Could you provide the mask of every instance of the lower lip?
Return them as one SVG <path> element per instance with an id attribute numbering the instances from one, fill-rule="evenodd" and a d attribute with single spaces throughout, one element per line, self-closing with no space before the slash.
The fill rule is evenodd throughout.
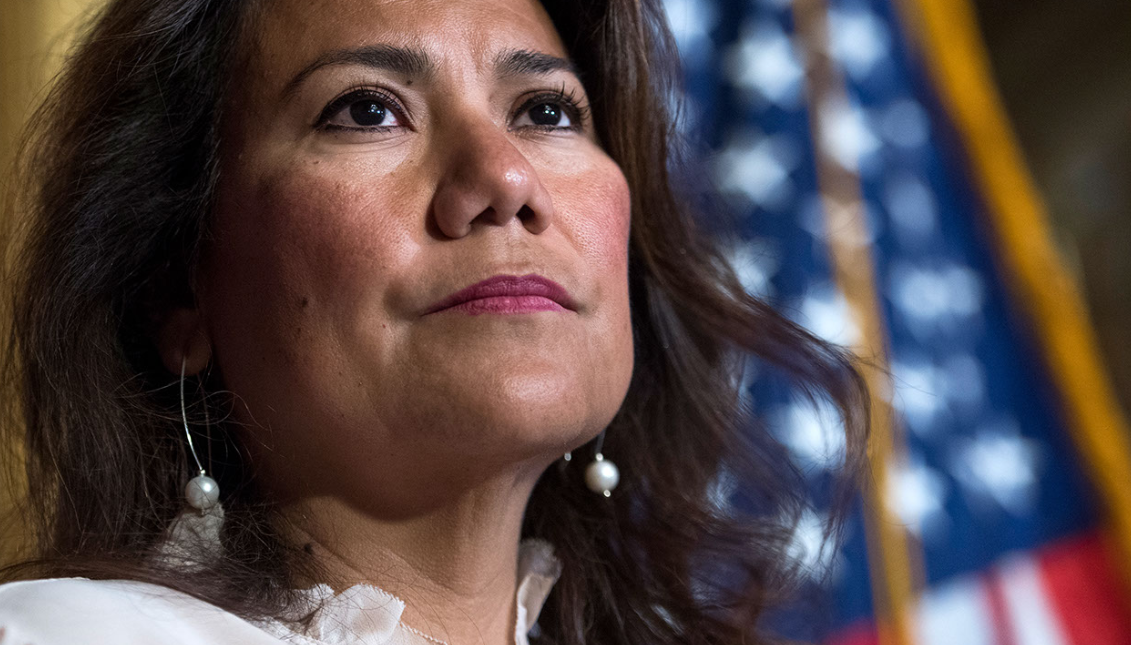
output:
<path id="1" fill-rule="evenodd" d="M 448 308 L 441 311 L 455 311 L 471 315 L 488 314 L 512 314 L 529 313 L 543 311 L 565 311 L 566 309 L 556 302 L 546 297 L 529 295 L 531 296 L 500 296 L 475 299 Z"/>

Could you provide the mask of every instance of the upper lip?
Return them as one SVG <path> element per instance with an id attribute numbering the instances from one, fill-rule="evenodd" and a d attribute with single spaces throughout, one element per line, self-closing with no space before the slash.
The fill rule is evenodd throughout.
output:
<path id="1" fill-rule="evenodd" d="M 429 314 L 473 300 L 492 297 L 513 296 L 543 296 L 570 310 L 576 310 L 576 305 L 565 288 L 552 280 L 536 274 L 520 275 L 498 275 L 473 284 L 447 296 L 429 307 L 424 314 Z"/>

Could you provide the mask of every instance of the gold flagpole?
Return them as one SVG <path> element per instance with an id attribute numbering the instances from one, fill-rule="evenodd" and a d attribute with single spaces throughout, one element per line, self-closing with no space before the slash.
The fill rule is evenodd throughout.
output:
<path id="1" fill-rule="evenodd" d="M 994 242 L 1007 286 L 1034 323 L 1035 334 L 1051 379 L 1061 394 L 1061 407 L 1071 434 L 1106 507 L 1108 524 L 1117 542 L 1124 579 L 1131 585 L 1131 432 L 1106 375 L 1082 295 L 1062 263 L 1054 244 L 1044 205 L 1031 178 L 993 82 L 989 61 L 978 31 L 975 14 L 968 0 L 904 0 L 897 2 L 942 99 L 962 139 L 995 236 Z"/>
<path id="2" fill-rule="evenodd" d="M 849 110 L 846 83 L 829 54 L 828 6 L 825 0 L 793 0 L 793 11 L 797 32 L 805 46 L 807 66 L 806 88 L 816 160 L 816 169 L 833 272 L 838 287 L 843 294 L 861 337 L 851 349 L 867 363 L 861 368 L 869 389 L 872 412 L 872 427 L 868 453 L 871 481 L 864 491 L 867 544 L 879 645 L 914 645 L 914 623 L 909 612 L 923 584 L 922 555 L 890 504 L 890 468 L 905 453 L 898 426 L 887 397 L 890 390 L 886 333 L 881 303 L 876 290 L 874 262 L 868 240 L 858 169 L 844 166 L 824 150 L 829 111 Z"/>

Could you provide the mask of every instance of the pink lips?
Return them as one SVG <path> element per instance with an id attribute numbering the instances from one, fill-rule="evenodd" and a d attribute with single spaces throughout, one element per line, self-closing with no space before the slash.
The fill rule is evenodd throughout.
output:
<path id="1" fill-rule="evenodd" d="M 425 313 L 429 314 L 444 310 L 452 310 L 474 315 L 487 313 L 504 314 L 527 313 L 531 312 L 575 310 L 575 305 L 566 290 L 555 282 L 535 274 L 521 276 L 499 275 L 472 285 L 450 295 L 429 307 Z"/>

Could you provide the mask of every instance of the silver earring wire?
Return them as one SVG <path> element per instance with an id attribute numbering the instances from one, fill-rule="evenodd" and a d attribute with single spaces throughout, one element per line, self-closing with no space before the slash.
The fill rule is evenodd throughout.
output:
<path id="1" fill-rule="evenodd" d="M 606 432 L 602 430 L 595 443 L 595 452 L 594 461 L 589 464 L 585 472 L 585 480 L 589 489 L 606 497 L 611 497 L 611 491 L 615 489 L 619 482 L 620 477 L 619 470 L 613 462 L 605 458 L 602 452 Z"/>
<path id="2" fill-rule="evenodd" d="M 206 393 L 204 392 L 203 384 L 200 384 L 198 388 L 201 392 L 201 399 L 203 404 L 203 408 L 205 428 L 205 436 L 207 444 L 207 461 L 210 469 L 213 463 L 212 450 L 211 426 L 209 412 L 209 408 Z"/>
<path id="3" fill-rule="evenodd" d="M 199 459 L 195 449 L 192 436 L 188 425 L 185 401 L 184 383 L 185 379 L 186 360 L 183 356 L 182 360 L 179 384 L 180 402 L 180 407 L 183 425 L 190 451 L 199 471 L 199 475 L 204 476 L 206 472 Z"/>
<path id="4" fill-rule="evenodd" d="M 190 506 L 200 511 L 202 515 L 209 509 L 217 505 L 219 501 L 219 488 L 217 482 L 206 474 L 206 470 L 201 463 L 197 454 L 187 420 L 187 414 L 185 404 L 184 387 L 186 360 L 183 356 L 182 361 L 179 387 L 180 393 L 180 404 L 183 424 L 190 451 L 198 469 L 199 474 L 188 482 L 185 488 L 186 500 Z"/>
<path id="5" fill-rule="evenodd" d="M 602 432 L 598 436 L 595 442 L 594 447 L 594 451 L 596 455 L 601 455 L 606 435 L 606 430 L 602 430 Z"/>

